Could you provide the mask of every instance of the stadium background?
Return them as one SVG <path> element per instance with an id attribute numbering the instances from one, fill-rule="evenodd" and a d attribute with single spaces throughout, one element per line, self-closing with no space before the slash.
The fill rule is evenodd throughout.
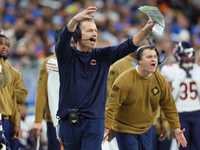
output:
<path id="1" fill-rule="evenodd" d="M 24 77 L 24 83 L 29 92 L 27 99 L 29 114 L 33 115 L 34 113 L 35 98 L 37 85 L 37 80 L 40 67 L 43 60 L 54 52 L 55 36 L 55 30 L 62 28 L 70 19 L 73 16 L 85 8 L 91 5 L 97 6 L 98 10 L 95 15 L 95 18 L 98 29 L 99 36 L 97 46 L 102 46 L 115 45 L 134 35 L 144 26 L 148 19 L 146 15 L 139 11 L 138 7 L 146 5 L 151 6 L 156 6 L 164 16 L 166 25 L 165 32 L 161 35 L 154 33 L 151 34 L 151 39 L 155 39 L 157 48 L 160 52 L 163 48 L 167 54 L 167 58 L 163 64 L 170 63 L 175 61 L 172 52 L 174 43 L 180 40 L 192 43 L 196 51 L 196 62 L 200 64 L 200 4 L 200 0 L 123 0 L 0 0 L 0 25 L 1 33 L 5 34 L 11 41 L 11 48 L 9 62 L 15 67 L 21 71 Z"/>

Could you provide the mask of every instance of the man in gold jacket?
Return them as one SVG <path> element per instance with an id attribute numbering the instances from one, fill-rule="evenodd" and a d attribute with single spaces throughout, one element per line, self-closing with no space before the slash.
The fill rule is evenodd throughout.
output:
<path id="1" fill-rule="evenodd" d="M 159 105 L 160 105 L 165 115 L 169 122 L 170 126 L 173 131 L 180 147 L 180 143 L 183 147 L 187 147 L 187 142 L 183 134 L 185 129 L 181 130 L 180 127 L 179 118 L 174 100 L 172 95 L 168 84 L 164 77 L 157 71 L 156 71 L 158 63 L 159 57 L 158 52 L 154 46 L 146 45 L 139 48 L 136 53 L 136 58 L 138 61 L 138 66 L 132 69 L 130 69 L 121 74 L 115 81 L 113 85 L 106 105 L 105 122 L 104 143 L 107 139 L 107 135 L 112 127 L 115 134 L 118 144 L 120 150 L 126 150 L 130 149 L 139 150 L 139 149 L 146 150 L 150 150 L 152 145 L 152 128 L 153 122 L 157 114 Z"/>
<path id="2" fill-rule="evenodd" d="M 18 104 L 20 104 L 25 103 L 28 92 L 25 87 L 23 81 L 23 77 L 21 73 L 17 70 L 11 66 L 9 64 L 6 60 L 8 58 L 9 54 L 10 43 L 7 37 L 4 35 L 0 33 L 0 96 L 0 102 L 2 118 L 2 124 L 4 132 L 6 138 L 10 144 L 12 150 L 18 150 L 19 143 L 18 139 L 21 135 L 21 131 L 19 122 L 20 122 L 19 114 L 18 109 Z"/>
<path id="3" fill-rule="evenodd" d="M 48 146 L 48 150 L 51 150 L 60 149 L 60 144 L 58 140 L 57 141 L 56 131 L 55 127 L 54 127 L 50 111 L 49 107 L 48 94 L 48 89 L 47 84 L 48 78 L 48 74 L 46 65 L 49 59 L 53 58 L 57 56 L 54 54 L 46 58 L 42 64 L 39 75 L 38 79 L 37 92 L 36 96 L 35 113 L 35 122 L 33 126 L 34 134 L 35 139 L 37 139 L 41 132 L 43 127 L 42 126 L 42 121 L 45 111 L 45 119 L 47 123 L 47 128 Z"/>
<path id="4" fill-rule="evenodd" d="M 107 95 L 109 95 L 110 89 L 111 89 L 114 82 L 117 77 L 125 71 L 132 68 L 137 66 L 138 64 L 137 60 L 135 58 L 135 53 L 132 53 L 127 56 L 119 60 L 112 65 L 109 71 L 108 79 L 107 84 L 107 88 L 108 90 Z M 153 138 L 154 139 L 156 134 L 156 131 L 159 131 L 159 138 L 160 141 L 164 141 L 168 135 L 168 122 L 165 117 L 161 109 L 159 108 L 158 114 L 156 116 L 153 123 L 153 130 L 152 134 Z M 110 141 L 113 139 L 114 135 L 114 134 L 111 129 L 108 137 L 108 141 Z M 149 37 L 147 41 L 146 39 L 143 44 L 150 44 Z M 157 68 L 157 71 L 159 71 L 159 68 Z M 155 139 L 155 140 L 159 140 L 157 139 Z M 153 150 L 153 146 L 152 149 Z"/>

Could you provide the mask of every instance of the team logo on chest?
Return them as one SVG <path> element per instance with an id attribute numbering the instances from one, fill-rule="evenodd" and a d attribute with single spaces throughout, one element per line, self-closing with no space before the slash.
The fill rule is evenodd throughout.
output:
<path id="1" fill-rule="evenodd" d="M 96 65 L 96 63 L 97 63 L 95 59 L 92 59 L 90 63 L 92 65 Z"/>
<path id="2" fill-rule="evenodd" d="M 158 94 L 159 92 L 159 91 L 158 87 L 155 87 L 151 90 L 154 95 L 154 96 Z"/>

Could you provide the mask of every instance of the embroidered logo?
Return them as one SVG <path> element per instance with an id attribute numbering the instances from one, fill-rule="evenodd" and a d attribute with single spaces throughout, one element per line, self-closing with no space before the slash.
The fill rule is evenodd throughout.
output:
<path id="1" fill-rule="evenodd" d="M 118 88 L 115 84 L 113 87 L 113 91 L 118 92 L 119 90 L 119 86 Z"/>
<path id="2" fill-rule="evenodd" d="M 40 75 L 38 82 L 42 82 L 43 77 L 41 76 Z"/>
<path id="3" fill-rule="evenodd" d="M 92 65 L 96 65 L 96 60 L 92 59 L 90 63 Z"/>
<path id="4" fill-rule="evenodd" d="M 45 74 L 46 71 L 45 70 L 41 70 L 40 73 L 41 75 Z"/>
<path id="5" fill-rule="evenodd" d="M 110 74 L 113 75 L 115 74 L 115 71 L 110 71 Z"/>
<path id="6" fill-rule="evenodd" d="M 159 92 L 159 91 L 158 87 L 155 87 L 151 90 L 154 95 L 154 96 L 158 94 Z"/>

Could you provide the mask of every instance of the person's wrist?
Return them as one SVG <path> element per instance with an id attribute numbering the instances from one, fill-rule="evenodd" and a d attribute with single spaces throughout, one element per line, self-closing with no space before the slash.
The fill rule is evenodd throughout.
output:
<path id="1" fill-rule="evenodd" d="M 43 130 L 42 129 L 42 123 L 34 123 L 33 125 L 33 129 Z"/>
<path id="2" fill-rule="evenodd" d="M 148 35 L 153 31 L 149 29 L 145 26 L 142 30 L 142 32 L 146 35 Z"/>
<path id="3" fill-rule="evenodd" d="M 75 24 L 79 24 L 78 23 L 80 20 L 77 19 L 79 18 L 75 17 L 71 19 L 71 23 Z"/>
<path id="4" fill-rule="evenodd" d="M 175 132 L 178 132 L 182 130 L 180 128 L 176 128 L 172 130 Z"/>
<path id="5" fill-rule="evenodd" d="M 15 126 L 14 129 L 14 131 L 19 131 L 20 129 L 20 127 L 19 126 Z"/>

